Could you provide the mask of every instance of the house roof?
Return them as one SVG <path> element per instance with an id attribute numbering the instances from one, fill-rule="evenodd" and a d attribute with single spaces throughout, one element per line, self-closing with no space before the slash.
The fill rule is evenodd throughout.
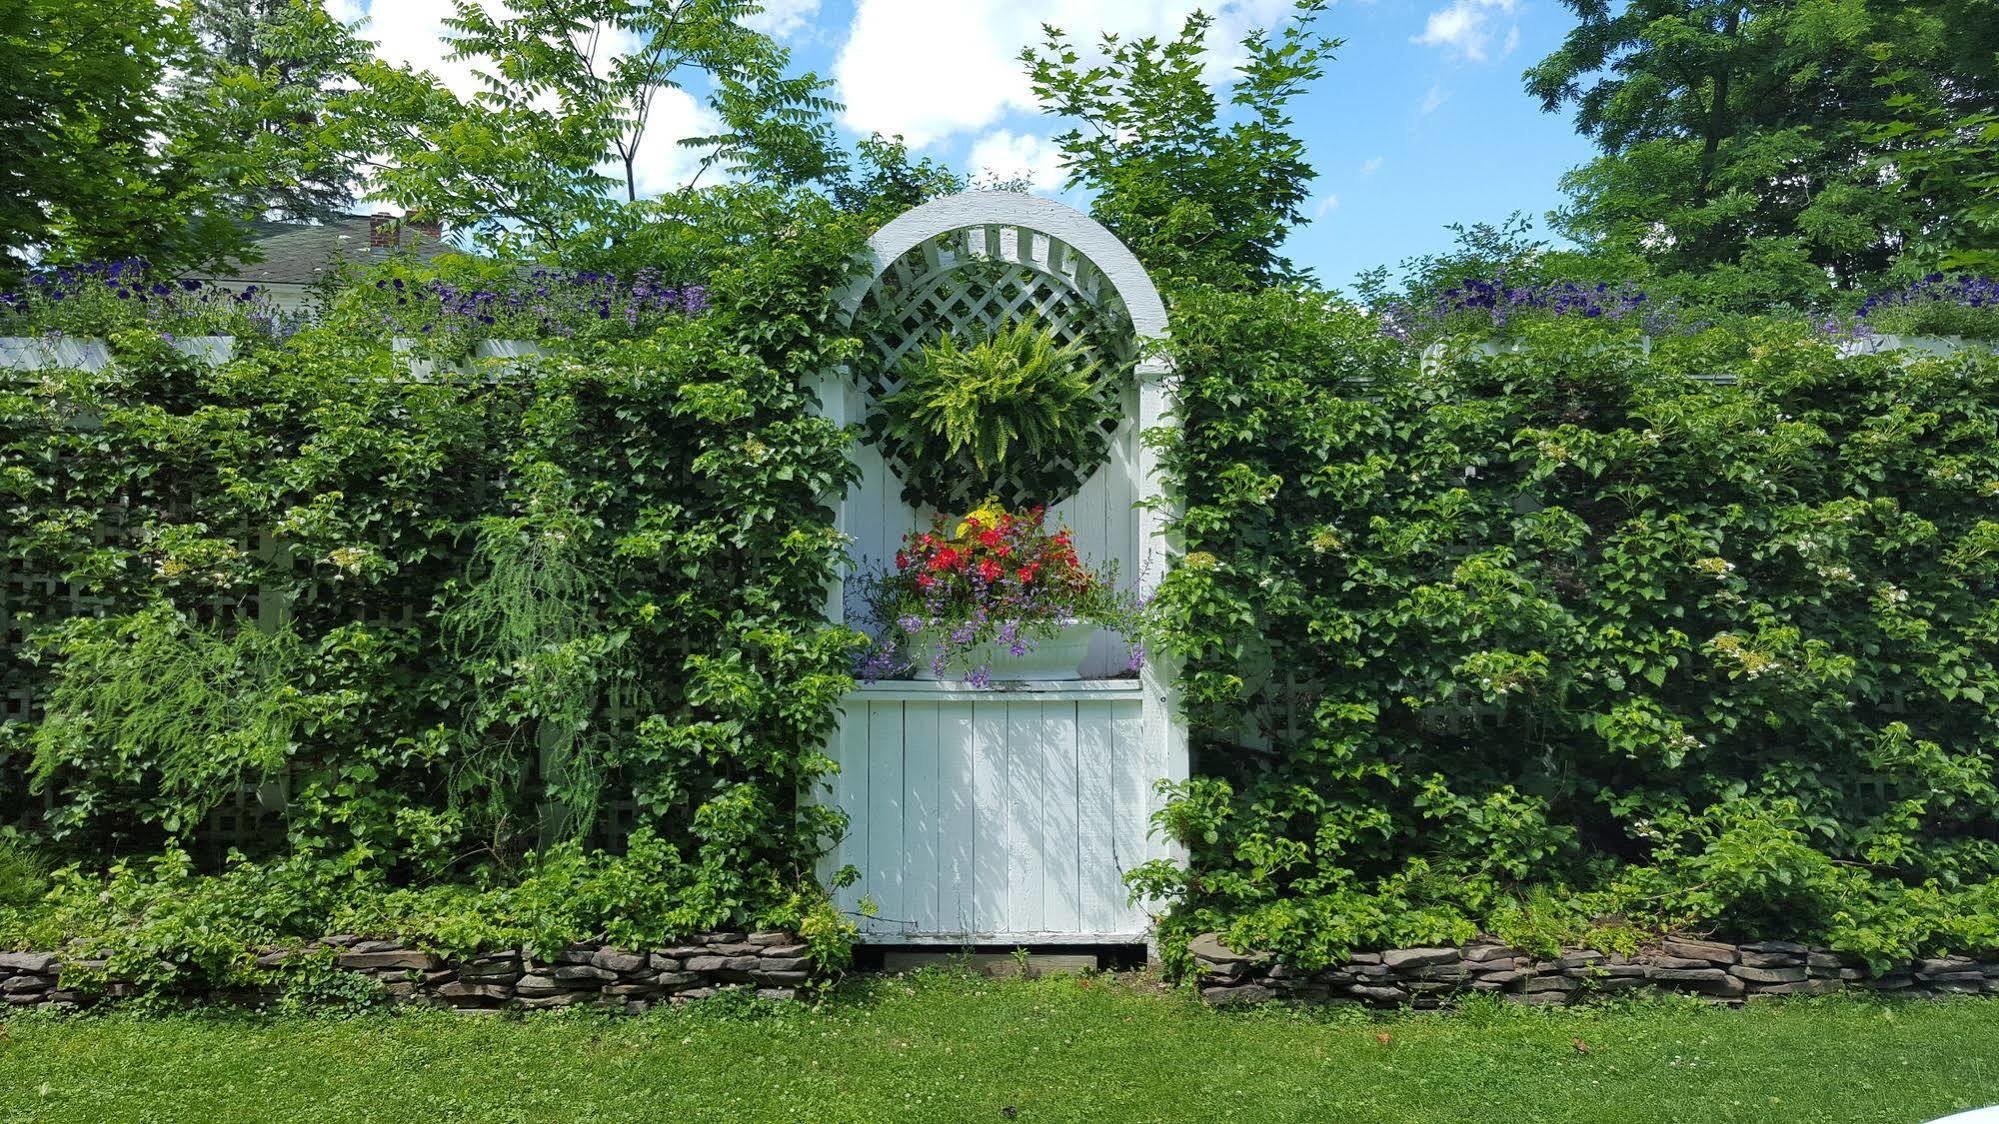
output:
<path id="1" fill-rule="evenodd" d="M 397 219 L 366 215 L 343 215 L 318 224 L 263 222 L 255 224 L 252 244 L 262 260 L 236 263 L 189 275 L 195 279 L 229 283 L 253 283 L 261 285 L 309 285 L 323 276 L 339 261 L 362 266 L 401 251 L 427 259 L 458 251 L 440 239 Z M 397 244 L 378 247 L 371 245 L 371 231 L 376 223 L 386 221 Z"/>

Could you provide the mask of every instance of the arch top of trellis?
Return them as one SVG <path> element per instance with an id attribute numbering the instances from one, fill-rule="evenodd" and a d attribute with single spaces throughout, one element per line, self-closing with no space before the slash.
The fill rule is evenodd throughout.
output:
<path id="1" fill-rule="evenodd" d="M 1014 192 L 968 192 L 940 198 L 901 214 L 878 231 L 869 241 L 870 269 L 842 295 L 847 315 L 856 315 L 867 301 L 892 285 L 906 304 L 929 304 L 922 316 L 960 327 L 981 317 L 990 322 L 996 312 L 1061 318 L 1065 306 L 1082 304 L 1115 309 L 1128 320 L 1134 343 L 1162 338 L 1168 329 L 1165 304 L 1138 259 L 1115 235 L 1087 215 L 1058 201 Z M 998 262 L 1034 275 L 1038 283 L 1002 307 L 988 300 L 982 309 L 966 308 L 960 321 L 938 294 L 956 272 L 973 262 Z M 1149 356 L 1140 358 L 1136 371 L 1143 379 L 1165 374 L 1165 362 Z M 915 333 L 905 333 L 900 340 L 879 340 L 891 361 L 910 346 Z"/>

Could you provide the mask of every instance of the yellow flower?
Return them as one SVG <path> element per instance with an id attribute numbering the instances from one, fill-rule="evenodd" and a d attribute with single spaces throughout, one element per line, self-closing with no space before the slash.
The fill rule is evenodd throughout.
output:
<path id="1" fill-rule="evenodd" d="M 1005 507 L 994 497 L 988 497 L 973 511 L 960 522 L 954 532 L 954 538 L 963 539 L 972 534 L 997 527 L 1007 513 Z"/>

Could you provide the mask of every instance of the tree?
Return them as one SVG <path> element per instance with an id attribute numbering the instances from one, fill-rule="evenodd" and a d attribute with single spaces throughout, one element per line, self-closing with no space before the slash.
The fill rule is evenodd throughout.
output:
<path id="1" fill-rule="evenodd" d="M 841 164 L 826 119 L 837 106 L 821 94 L 827 83 L 813 75 L 788 76 L 789 52 L 743 22 L 761 9 L 751 0 L 535 0 L 515 5 L 503 20 L 472 0 L 456 0 L 456 15 L 447 21 L 454 57 L 475 60 L 483 87 L 466 100 L 444 91 L 430 75 L 376 63 L 363 69 L 366 111 L 388 157 L 376 176 L 374 194 L 424 214 L 476 229 L 493 245 L 545 254 L 602 226 L 619 196 L 628 204 L 640 199 L 639 156 L 653 127 L 661 95 L 701 80 L 710 86 L 707 104 L 720 130 L 679 143 L 702 150 L 701 171 L 716 167 L 782 187 L 835 173 Z"/>
<path id="2" fill-rule="evenodd" d="M 191 10 L 191 26 L 198 48 L 193 65 L 175 84 L 184 112 L 195 126 L 189 140 L 231 157 L 220 173 L 218 206 L 237 217 L 304 221 L 325 219 L 348 210 L 360 188 L 366 142 L 346 108 L 352 74 L 373 55 L 369 45 L 327 13 L 321 0 L 198 0 Z"/>
<path id="3" fill-rule="evenodd" d="M 1895 92 L 1886 101 L 1895 118 L 1881 124 L 1869 136 L 1882 150 L 1878 158 L 1891 174 L 1897 191 L 1918 198 L 1932 221 L 1911 240 L 1911 257 L 1918 268 L 1939 267 L 1999 276 L 1999 111 L 1991 108 L 1957 112 L 1915 93 Z M 1896 89 L 1911 76 L 1902 71 L 1882 78 L 1882 85 Z"/>
<path id="4" fill-rule="evenodd" d="M 907 148 L 900 136 L 887 137 L 878 133 L 857 143 L 855 164 L 831 183 L 833 201 L 844 211 L 869 217 L 876 225 L 887 222 L 900 213 L 938 197 L 963 191 L 967 186 L 963 177 L 926 156 L 912 162 Z"/>
<path id="5" fill-rule="evenodd" d="M 1526 73 L 1526 86 L 1550 112 L 1572 106 L 1578 130 L 1596 140 L 1604 155 L 1564 179 L 1572 203 L 1559 217 L 1564 231 L 1580 240 L 1641 253 L 1666 273 L 1726 268 L 1758 275 L 1735 279 L 1745 300 L 1814 283 L 1853 287 L 1877 278 L 1936 217 L 1921 197 L 1892 190 L 1893 172 L 1876 161 L 1867 123 L 1887 118 L 1874 46 L 1892 43 L 1916 85 L 1958 111 L 1991 106 L 1999 87 L 1999 17 L 1991 0 L 1628 0 L 1563 0 L 1579 19 L 1561 47 Z"/>
<path id="6" fill-rule="evenodd" d="M 166 74 L 187 61 L 194 46 L 178 11 L 150 0 L 102 0 L 84 5 L 65 0 L 14 0 L 0 9 L 0 167 L 0 273 L 15 274 L 38 260 L 144 256 L 167 266 L 213 258 L 237 244 L 237 232 L 227 222 L 187 217 L 208 215 L 211 155 L 173 144 L 185 125 L 161 93 Z"/>
<path id="7" fill-rule="evenodd" d="M 1246 36 L 1225 100 L 1213 88 L 1205 44 L 1213 19 L 1197 11 L 1173 40 L 1102 38 L 1102 60 L 1088 62 L 1062 31 L 1048 27 L 1043 47 L 1022 52 L 1044 112 L 1074 120 L 1078 125 L 1057 137 L 1069 171 L 1068 184 L 1094 193 L 1093 214 L 1131 247 L 1162 280 L 1248 287 L 1298 279 L 1304 274 L 1281 253 L 1281 243 L 1301 221 L 1313 173 L 1287 111 L 1288 103 L 1321 75 L 1339 42 L 1315 34 L 1312 27 L 1328 0 L 1297 0 L 1294 19 L 1273 38 L 1262 30 Z"/>

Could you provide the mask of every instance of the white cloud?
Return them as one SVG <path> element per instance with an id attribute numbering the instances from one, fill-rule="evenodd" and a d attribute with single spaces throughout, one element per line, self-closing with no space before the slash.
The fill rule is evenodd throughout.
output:
<path id="1" fill-rule="evenodd" d="M 1378 172 L 1384 163 L 1384 158 L 1380 156 L 1375 156 L 1368 159 L 1361 165 L 1360 172 L 1361 176 L 1371 176 Z"/>
<path id="2" fill-rule="evenodd" d="M 444 18 L 455 15 L 456 9 L 451 0 L 372 0 L 368 23 L 363 29 L 363 36 L 376 42 L 379 56 L 390 63 L 405 63 L 419 70 L 429 70 L 445 87 L 462 96 L 484 88 L 469 61 L 448 59 L 449 46 L 444 40 Z"/>
<path id="3" fill-rule="evenodd" d="M 976 176 L 1005 180 L 1026 179 L 1034 190 L 1048 192 L 1058 189 L 1066 178 L 1059 148 L 1044 137 L 1030 134 L 1018 134 L 1003 129 L 983 135 L 971 148 L 969 166 Z"/>
<path id="4" fill-rule="evenodd" d="M 1338 194 L 1330 194 L 1315 208 L 1314 218 L 1322 218 L 1340 206 L 1340 198 Z"/>
<path id="5" fill-rule="evenodd" d="M 719 120 L 708 106 L 683 90 L 663 88 L 655 96 L 647 130 L 642 139 L 634 166 L 636 185 L 640 196 L 652 196 L 676 190 L 686 185 L 699 170 L 704 150 L 684 147 L 677 142 L 687 137 L 712 135 L 720 130 Z M 719 169 L 708 172 L 702 183 L 712 183 L 720 174 Z M 613 173 L 622 178 L 622 168 Z"/>
<path id="6" fill-rule="evenodd" d="M 366 9 L 361 0 L 328 0 L 325 6 L 328 13 L 332 18 L 344 24 L 352 24 L 366 15 Z"/>
<path id="7" fill-rule="evenodd" d="M 1450 99 L 1451 93 L 1445 90 L 1439 85 L 1433 85 L 1427 93 L 1420 107 L 1419 112 L 1426 116 L 1434 112 Z"/>
<path id="8" fill-rule="evenodd" d="M 1493 39 L 1493 15 L 1512 16 L 1516 7 L 1516 0 L 1454 0 L 1449 6 L 1430 12 L 1423 33 L 1411 39 L 1417 44 L 1439 47 L 1457 56 L 1473 61 L 1486 61 Z M 1514 23 L 1507 31 L 1502 54 L 1509 53 L 1519 44 L 1518 26 Z"/>
<path id="9" fill-rule="evenodd" d="M 788 38 L 800 30 L 815 18 L 819 12 L 821 0 L 763 0 L 764 11 L 744 21 L 746 25 L 777 38 Z"/>
<path id="10" fill-rule="evenodd" d="M 1188 13 L 1201 6 L 1219 13 L 1210 44 L 1220 65 L 1232 54 L 1226 49 L 1250 27 L 1274 25 L 1291 7 L 1290 0 L 1236 0 L 1204 5 L 1198 0 L 856 0 L 854 20 L 833 68 L 848 125 L 860 132 L 899 134 L 919 148 L 951 135 L 987 129 L 1008 112 L 1037 109 L 1017 52 L 1041 40 L 1040 26 L 1053 23 L 1071 33 L 1071 41 L 1087 49 L 1103 31 L 1129 36 L 1174 34 Z"/>

